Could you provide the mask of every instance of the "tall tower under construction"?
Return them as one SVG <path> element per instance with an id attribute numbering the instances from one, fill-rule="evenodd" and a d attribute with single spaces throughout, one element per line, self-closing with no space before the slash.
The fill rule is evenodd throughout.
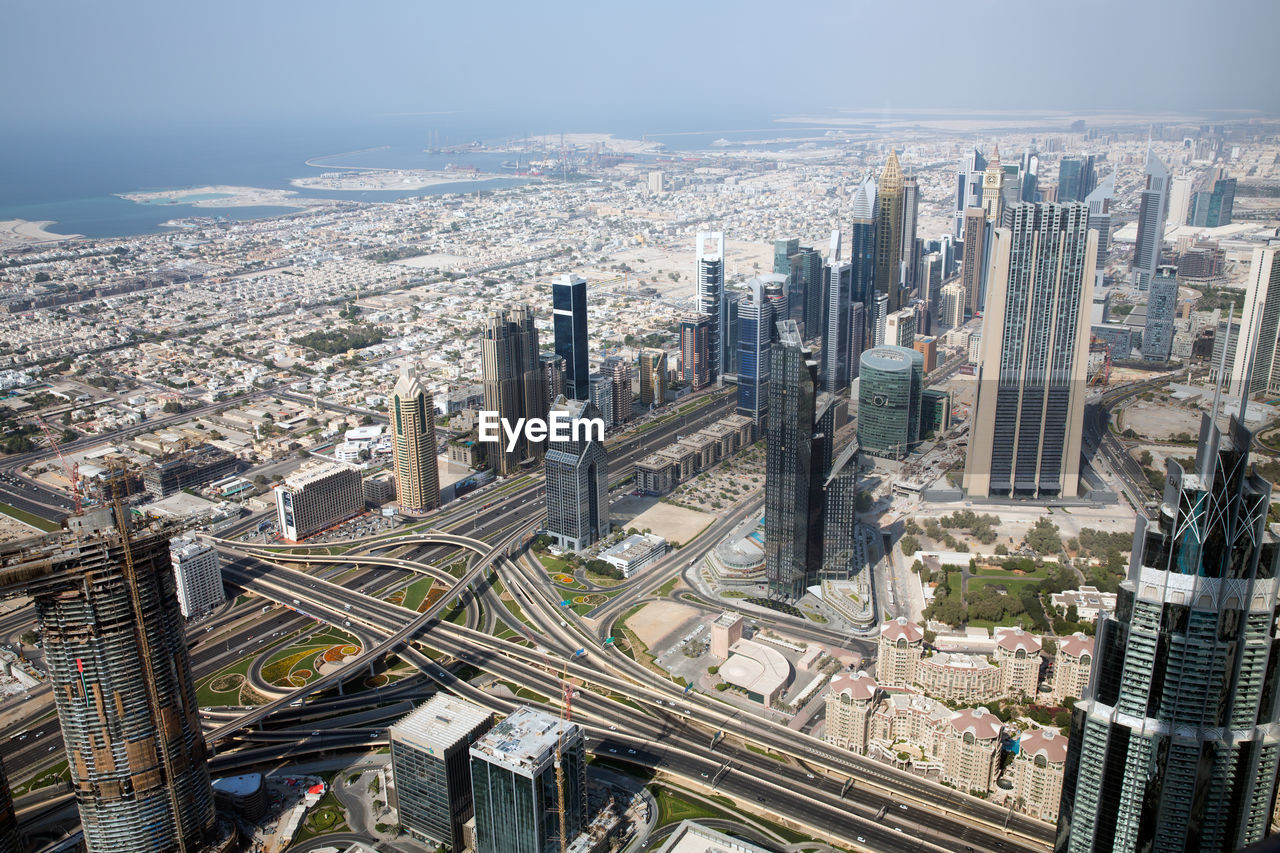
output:
<path id="1" fill-rule="evenodd" d="M 87 847 L 93 853 L 183 853 L 199 849 L 214 822 L 214 806 L 192 675 L 165 532 L 121 531 L 107 508 L 69 519 L 70 533 L 26 541 L 0 552 L 0 588 L 7 594 L 25 591 L 34 601 L 69 767 Z"/>

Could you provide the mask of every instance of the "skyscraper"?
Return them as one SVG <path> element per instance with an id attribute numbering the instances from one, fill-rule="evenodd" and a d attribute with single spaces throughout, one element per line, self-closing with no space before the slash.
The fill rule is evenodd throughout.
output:
<path id="1" fill-rule="evenodd" d="M 850 329 L 850 356 L 849 360 L 851 381 L 859 377 L 859 355 L 867 349 L 868 324 L 866 306 L 861 302 L 853 302 L 850 307 L 849 323 Z"/>
<path id="2" fill-rule="evenodd" d="M 607 429 L 613 428 L 617 424 L 614 419 L 613 382 L 610 376 L 600 372 L 590 374 L 589 380 L 589 400 L 599 414 Z"/>
<path id="3" fill-rule="evenodd" d="M 611 385 L 612 423 L 618 427 L 624 424 L 631 418 L 633 403 L 632 378 L 631 364 L 628 359 L 615 355 L 604 358 L 601 370 L 610 380 Z"/>
<path id="4" fill-rule="evenodd" d="M 941 315 L 943 271 L 943 255 L 939 252 L 930 252 L 919 259 L 917 280 L 920 298 L 924 301 L 925 308 L 924 315 L 925 322 L 919 331 L 928 334 L 936 334 Z"/>
<path id="5" fill-rule="evenodd" d="M 981 204 L 987 223 L 988 229 L 1002 225 L 1006 198 L 1004 188 L 1006 177 L 1005 171 L 1000 161 L 998 148 L 996 148 L 983 176 L 982 200 Z"/>
<path id="6" fill-rule="evenodd" d="M 585 428 L 589 419 L 600 417 L 600 412 L 592 402 L 566 401 L 555 404 L 552 411 L 564 411 L 571 420 L 571 440 L 549 442 L 545 458 L 545 490 L 548 521 L 547 533 L 558 546 L 570 550 L 580 550 L 607 536 L 610 530 L 608 475 L 608 460 L 602 441 Z"/>
<path id="7" fill-rule="evenodd" d="M 738 317 L 743 294 L 737 290 L 730 292 L 726 292 L 723 303 L 724 331 L 725 350 L 723 350 L 721 376 L 736 374 L 738 368 L 736 343 L 738 334 Z"/>
<path id="8" fill-rule="evenodd" d="M 838 393 L 848 388 L 850 377 L 850 315 L 852 276 L 852 265 L 846 262 L 837 262 L 833 260 L 825 267 L 824 321 L 821 351 L 821 377 L 822 389 L 829 393 Z"/>
<path id="9" fill-rule="evenodd" d="M 1091 307 L 1097 235 L 1088 228 L 1088 208 L 1082 204 L 1020 204 L 1011 209 L 1012 228 L 996 228 L 992 249 L 990 283 L 978 368 L 978 386 L 963 485 L 970 496 L 1040 497 L 1077 496 Z"/>
<path id="10" fill-rule="evenodd" d="M 1097 185 L 1085 200 L 1089 213 L 1088 227 L 1098 233 L 1098 245 L 1094 276 L 1095 290 L 1104 287 L 1106 266 L 1109 254 L 1111 227 L 1111 204 L 1115 189 L 1115 171 Z"/>
<path id="11" fill-rule="evenodd" d="M 877 187 L 872 177 L 868 174 L 855 193 L 852 206 L 852 220 L 850 234 L 851 300 L 869 306 L 874 303 L 876 266 L 875 262 Z M 870 330 L 868 326 L 861 335 L 864 341 L 870 337 Z M 859 352 L 851 353 L 851 364 L 856 365 Z"/>
<path id="12" fill-rule="evenodd" d="M 808 247 L 802 247 L 791 259 L 791 270 L 789 286 L 790 299 L 802 303 L 803 320 L 801 324 L 803 336 L 807 339 L 817 338 L 822 332 L 822 319 L 824 315 L 823 295 L 824 291 L 824 262 L 820 252 Z"/>
<path id="13" fill-rule="evenodd" d="M 874 302 L 869 313 L 868 324 L 871 330 L 870 340 L 866 343 L 870 346 L 878 346 L 884 343 L 888 313 L 888 294 L 877 293 Z"/>
<path id="14" fill-rule="evenodd" d="M 471 745 L 493 725 L 493 714 L 476 704 L 444 693 L 437 694 L 388 728 L 392 766 L 395 783 L 393 790 L 400 823 L 412 834 L 457 851 L 464 850 L 463 826 L 474 814 L 469 763 Z"/>
<path id="15" fill-rule="evenodd" d="M 747 285 L 747 294 L 741 305 L 739 315 L 738 362 L 738 398 L 737 413 L 753 419 L 757 436 L 761 433 L 768 410 L 771 344 L 775 328 L 774 319 L 776 315 L 775 306 L 766 293 L 766 284 L 783 282 L 783 276 L 775 274 L 753 278 Z"/>
<path id="16" fill-rule="evenodd" d="M 1145 170 L 1145 185 L 1141 195 L 1138 216 L 1138 226 L 1132 265 L 1134 286 L 1143 291 L 1147 290 L 1160 262 L 1161 246 L 1168 207 L 1170 172 L 1149 147 Z"/>
<path id="17" fill-rule="evenodd" d="M 482 340 L 482 381 L 485 410 L 497 412 L 499 418 L 513 425 L 522 418 L 544 419 L 547 415 L 545 377 L 539 355 L 538 333 L 534 321 L 533 311 L 528 305 L 515 308 L 496 309 L 489 312 Z M 523 460 L 539 458 L 542 444 L 528 442 L 522 432 L 514 448 L 508 452 L 506 442 L 494 447 L 491 455 L 497 474 L 505 476 L 516 471 Z"/>
<path id="18" fill-rule="evenodd" d="M 1197 188 L 1192 197 L 1191 208 L 1187 223 L 1196 227 L 1219 227 L 1231 223 L 1237 180 L 1233 178 L 1227 178 L 1223 169 L 1215 168 L 1207 175 L 1203 187 Z"/>
<path id="19" fill-rule="evenodd" d="M 965 321 L 965 288 L 963 282 L 955 281 L 942 287 L 939 322 L 942 329 L 955 328 L 961 326 Z"/>
<path id="20" fill-rule="evenodd" d="M 562 837 L 567 847 L 588 825 L 584 733 L 579 726 L 521 706 L 477 740 L 470 750 L 477 850 L 487 853 L 553 853 L 561 848 Z M 564 781 L 565 825 L 563 833 L 558 812 L 557 759 L 561 764 Z"/>
<path id="21" fill-rule="evenodd" d="M 640 353 L 639 360 L 640 382 L 640 402 L 644 406 L 663 405 L 668 383 L 667 355 L 665 351 L 656 349 L 645 349 Z"/>
<path id="22" fill-rule="evenodd" d="M 1192 199 L 1195 179 L 1193 175 L 1183 174 L 1170 178 L 1169 204 L 1167 218 L 1167 222 L 1175 226 L 1187 224 L 1190 220 L 1192 211 Z"/>
<path id="23" fill-rule="evenodd" d="M 916 280 L 917 252 L 917 229 L 919 198 L 919 189 L 918 180 L 913 174 L 903 177 L 902 188 L 902 225 L 900 231 L 900 243 L 899 258 L 903 288 L 903 299 L 907 300 L 920 285 Z"/>
<path id="24" fill-rule="evenodd" d="M 97 509 L 69 519 L 74 536 L 52 537 L 0 555 L 5 574 L 26 575 L 41 632 L 46 664 L 62 732 L 71 786 L 76 796 L 86 844 L 93 853 L 141 853 L 199 849 L 214 823 L 214 804 L 183 622 L 178 608 L 167 535 L 162 532 L 117 529 L 111 509 Z"/>
<path id="25" fill-rule="evenodd" d="M 984 264 L 987 246 L 987 225 L 984 211 L 980 208 L 969 208 L 964 214 L 963 249 L 961 279 L 965 291 L 967 314 L 976 317 L 983 309 L 985 298 L 985 287 Z"/>
<path id="26" fill-rule="evenodd" d="M 561 393 L 572 399 L 587 400 L 589 368 L 586 280 L 578 276 L 566 274 L 559 277 L 552 285 L 554 347 L 555 353 L 563 358 L 564 386 L 550 389 L 551 400 Z"/>
<path id="27" fill-rule="evenodd" d="M 220 556 L 211 544 L 192 538 L 174 539 L 170 545 L 170 555 L 172 563 L 180 612 L 187 618 L 205 614 L 224 602 L 226 598 L 221 573 Z"/>
<path id="28" fill-rule="evenodd" d="M 543 380 L 546 393 L 545 397 L 548 410 L 556 397 L 566 393 L 565 370 L 565 358 L 554 352 L 541 352 L 538 357 L 543 373 Z"/>
<path id="29" fill-rule="evenodd" d="M 1143 330 L 1142 341 L 1143 359 L 1150 361 L 1168 361 L 1171 354 L 1178 297 L 1178 284 L 1176 278 L 1176 266 L 1161 266 L 1152 281 L 1148 295 L 1146 322 Z"/>
<path id="30" fill-rule="evenodd" d="M 1094 663 L 1087 690 L 1074 707 L 1058 823 L 1056 850 L 1065 853 L 1101 851 L 1234 851 L 1261 840 L 1266 833 L 1275 794 L 1280 717 L 1274 632 L 1280 545 L 1266 522 L 1272 487 L 1248 465 L 1253 434 L 1234 417 L 1225 436 L 1211 415 L 1203 414 L 1194 469 L 1185 471 L 1176 459 L 1167 459 L 1168 479 L 1160 509 L 1153 521 L 1139 513 L 1127 579 L 1120 584 L 1115 611 L 1099 616 Z"/>
<path id="31" fill-rule="evenodd" d="M 893 459 L 904 458 L 919 442 L 921 403 L 923 386 L 924 358 L 920 352 L 902 347 L 885 345 L 869 349 L 861 355 L 857 432 L 859 447 L 868 455 Z"/>
<path id="32" fill-rule="evenodd" d="M 713 335 L 712 318 L 704 313 L 683 317 L 681 325 L 681 380 L 692 390 L 700 389 L 712 382 L 710 340 Z"/>
<path id="33" fill-rule="evenodd" d="M 902 242 L 903 178 L 896 153 L 892 149 L 878 183 L 875 252 L 875 289 L 889 297 L 889 311 L 895 311 L 901 307 L 903 300 L 900 284 L 901 271 L 900 267 Z"/>
<path id="34" fill-rule="evenodd" d="M 816 580 L 822 564 L 822 486 L 830 465 L 835 397 L 819 393 L 818 365 L 804 346 L 794 320 L 778 323 L 778 339 L 772 347 L 769 392 L 769 415 L 766 428 L 765 525 L 766 576 L 771 597 L 798 599 Z"/>
<path id="35" fill-rule="evenodd" d="M 1280 387 L 1280 257 L 1280 243 L 1254 248 L 1243 310 L 1239 326 L 1243 346 L 1237 343 L 1231 357 L 1230 393 L 1235 396 L 1255 396 Z"/>
<path id="36" fill-rule="evenodd" d="M 916 312 L 913 307 L 909 306 L 889 314 L 885 323 L 884 345 L 911 348 L 915 341 L 917 329 Z"/>
<path id="37" fill-rule="evenodd" d="M 1093 190 L 1096 184 L 1095 157 L 1091 155 L 1077 157 L 1064 157 L 1060 162 L 1057 195 L 1057 202 L 1062 203 L 1080 201 L 1084 201 Z"/>
<path id="38" fill-rule="evenodd" d="M 797 254 L 800 250 L 799 238 L 774 239 L 774 256 L 773 273 L 786 276 L 791 274 L 791 257 Z"/>
<path id="39" fill-rule="evenodd" d="M 408 514 L 423 514 L 440 506 L 440 497 L 436 439 L 434 420 L 435 410 L 431 395 L 406 366 L 402 371 L 392 391 L 390 416 L 392 432 L 393 462 L 396 486 L 396 496 L 401 512 Z"/>
<path id="40" fill-rule="evenodd" d="M 973 148 L 957 173 L 957 185 L 954 209 L 953 237 L 958 240 L 963 239 L 965 214 L 970 208 L 981 208 L 983 177 L 987 163 L 981 152 Z"/>
<path id="41" fill-rule="evenodd" d="M 730 372 L 724 368 L 732 358 L 728 355 L 725 297 L 724 237 L 722 232 L 699 232 L 697 236 L 696 263 L 698 311 L 710 318 L 708 349 L 709 359 L 709 381 L 714 383 L 723 373 Z"/>
<path id="42" fill-rule="evenodd" d="M 312 535 L 364 512 L 365 504 L 361 472 L 356 465 L 343 462 L 327 462 L 320 459 L 312 459 L 287 476 L 282 483 L 273 488 L 280 534 L 287 542 L 299 542 Z"/>

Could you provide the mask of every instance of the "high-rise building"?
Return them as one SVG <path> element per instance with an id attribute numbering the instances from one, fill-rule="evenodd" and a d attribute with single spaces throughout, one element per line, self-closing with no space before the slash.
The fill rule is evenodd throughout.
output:
<path id="1" fill-rule="evenodd" d="M 497 413 L 498 417 L 511 425 L 523 418 L 544 419 L 547 414 L 545 381 L 533 311 L 528 305 L 514 308 L 496 309 L 489 312 L 482 338 L 482 383 L 485 409 Z M 522 461 L 539 458 L 543 445 L 527 441 L 522 432 L 514 447 L 508 452 L 506 442 L 493 448 L 491 456 L 497 475 L 505 476 L 518 470 Z M 566 357 L 566 378 L 569 369 Z"/>
<path id="2" fill-rule="evenodd" d="M 589 383 L 589 400 L 598 412 L 607 429 L 613 428 L 616 424 L 614 417 L 613 382 L 611 377 L 600 372 L 590 374 Z"/>
<path id="3" fill-rule="evenodd" d="M 640 384 L 640 401 L 644 406 L 662 405 L 667 391 L 668 379 L 667 355 L 665 351 L 656 349 L 646 349 L 641 352 L 639 358 Z"/>
<path id="4" fill-rule="evenodd" d="M 1115 189 L 1115 171 L 1097 185 L 1085 200 L 1089 212 L 1088 227 L 1098 233 L 1098 246 L 1094 274 L 1094 287 L 1099 290 L 1104 286 L 1106 265 L 1108 260 L 1111 235 L 1111 204 Z"/>
<path id="5" fill-rule="evenodd" d="M 766 474 L 765 479 L 766 535 L 765 540 L 766 576 L 771 596 L 789 599 L 801 598 L 807 587 L 815 583 L 822 566 L 822 486 L 830 466 L 835 397 L 819 393 L 818 364 L 803 343 L 794 320 L 778 323 L 778 339 L 772 346 L 769 391 L 769 414 L 766 427 Z"/>
<path id="6" fill-rule="evenodd" d="M 589 361 L 587 315 L 587 281 L 579 276 L 566 274 L 559 277 L 552 285 L 554 347 L 555 353 L 563 358 L 564 384 L 549 391 L 552 400 L 562 392 L 571 399 L 584 400 L 588 392 Z"/>
<path id="7" fill-rule="evenodd" d="M 741 291 L 726 292 L 724 302 L 724 339 L 726 348 L 722 357 L 722 367 L 721 376 L 736 374 L 738 366 L 736 344 L 738 332 L 738 316 L 743 295 Z"/>
<path id="8" fill-rule="evenodd" d="M 1023 204 L 1011 209 L 1011 228 L 997 228 L 993 241 L 989 292 L 978 369 L 978 386 L 963 485 L 969 495 L 1017 497 L 1075 497 L 1078 493 L 1090 320 L 1097 235 L 1088 228 L 1088 206 L 1081 204 Z"/>
<path id="9" fill-rule="evenodd" d="M 832 261 L 825 267 L 824 322 L 821 350 L 821 373 L 822 389 L 829 393 L 839 393 L 848 387 L 850 379 L 849 369 L 850 353 L 850 315 L 852 276 L 852 268 L 849 263 Z"/>
<path id="10" fill-rule="evenodd" d="M 851 301 L 861 303 L 865 306 L 873 306 L 876 289 L 875 282 L 876 269 L 875 254 L 877 234 L 876 222 L 877 188 L 873 178 L 868 174 L 855 193 L 852 206 L 852 221 L 850 233 Z M 851 367 L 855 367 L 861 350 L 851 351 L 850 359 Z M 871 330 L 865 325 L 861 337 L 864 342 L 870 338 Z"/>
<path id="11" fill-rule="evenodd" d="M 724 237 L 723 232 L 698 232 L 696 247 L 696 278 L 698 309 L 700 313 L 710 318 L 710 325 L 708 345 L 709 365 L 709 381 L 714 382 L 724 373 L 732 372 L 724 368 L 731 360 L 727 343 L 728 327 L 725 302 L 725 266 Z"/>
<path id="12" fill-rule="evenodd" d="M 539 363 L 543 372 L 543 381 L 546 392 L 545 397 L 548 410 L 556 397 L 566 393 L 565 370 L 565 359 L 556 352 L 540 352 L 539 357 Z"/>
<path id="13" fill-rule="evenodd" d="M 858 379 L 859 371 L 859 358 L 861 353 L 867 349 L 868 324 L 866 306 L 861 302 L 854 302 L 850 307 L 850 355 L 849 362 L 851 375 L 850 380 Z"/>
<path id="14" fill-rule="evenodd" d="M 981 207 L 983 178 L 987 163 L 981 152 L 975 148 L 970 151 L 968 156 L 957 173 L 957 186 L 954 210 L 953 237 L 958 240 L 964 240 L 966 210 Z"/>
<path id="15" fill-rule="evenodd" d="M 814 339 L 822 333 L 822 321 L 824 314 L 823 294 L 824 290 L 824 262 L 820 252 L 808 247 L 801 247 L 797 254 L 792 256 L 789 287 L 790 299 L 801 304 L 803 313 L 802 330 L 805 339 Z"/>
<path id="16" fill-rule="evenodd" d="M 800 252 L 799 238 L 791 238 L 787 239 L 774 239 L 774 256 L 773 273 L 789 277 L 791 270 L 791 258 Z"/>
<path id="17" fill-rule="evenodd" d="M 1138 226 L 1132 265 L 1134 286 L 1143 291 L 1147 290 L 1160 264 L 1161 245 L 1168 208 L 1170 174 L 1163 162 L 1148 148 L 1145 172 L 1145 185 L 1141 195 L 1138 216 Z"/>
<path id="18" fill-rule="evenodd" d="M 986 256 L 988 231 L 985 213 L 981 208 L 971 208 L 965 211 L 963 222 L 963 249 L 961 273 L 961 282 L 964 286 L 966 297 L 966 311 L 969 316 L 977 316 L 983 309 L 985 301 L 985 269 L 984 264 Z"/>
<path id="19" fill-rule="evenodd" d="M 621 426 L 631 419 L 633 406 L 632 375 L 631 362 L 627 359 L 617 355 L 605 357 L 600 371 L 609 378 L 611 385 L 612 424 L 616 426 Z"/>
<path id="20" fill-rule="evenodd" d="M 1169 205 L 1167 221 L 1174 226 L 1189 224 L 1192 210 L 1191 206 L 1195 179 L 1194 175 L 1183 174 L 1171 178 L 1170 182 Z"/>
<path id="21" fill-rule="evenodd" d="M 222 580 L 220 556 L 211 544 L 192 538 L 174 539 L 170 544 L 170 555 L 174 574 L 180 612 L 187 618 L 206 614 L 224 602 L 226 598 Z"/>
<path id="22" fill-rule="evenodd" d="M 921 394 L 923 389 L 924 357 L 920 352 L 899 346 L 884 345 L 868 350 L 861 355 L 857 429 L 858 443 L 864 453 L 879 457 L 897 459 L 905 457 L 919 441 L 920 431 Z"/>
<path id="23" fill-rule="evenodd" d="M 1280 680 L 1273 637 L 1280 566 L 1280 543 L 1266 521 L 1273 486 L 1248 464 L 1253 433 L 1234 417 L 1225 436 L 1210 414 L 1204 414 L 1194 469 L 1186 470 L 1174 458 L 1167 459 L 1168 479 L 1159 513 L 1151 520 L 1139 513 L 1127 579 L 1120 584 L 1115 611 L 1099 615 L 1095 657 L 1088 689 L 1074 707 L 1059 816 L 1056 850 L 1064 852 L 1161 850 L 1232 851 L 1247 847 L 1265 836 L 1274 803 L 1277 772 Z"/>
<path id="24" fill-rule="evenodd" d="M 868 324 L 871 330 L 871 338 L 867 343 L 871 346 L 878 346 L 883 344 L 885 340 L 888 312 L 889 298 L 887 294 L 877 292 L 875 300 L 871 308 Z"/>
<path id="25" fill-rule="evenodd" d="M 25 848 L 22 842 L 19 830 L 19 826 L 6 773 L 2 763 L 0 763 L 0 853 L 21 853 Z"/>
<path id="26" fill-rule="evenodd" d="M 417 377 L 406 368 L 401 373 L 392 391 L 390 413 L 393 459 L 397 501 L 401 512 L 408 514 L 423 514 L 440 507 L 440 496 L 433 398 Z"/>
<path id="27" fill-rule="evenodd" d="M 1203 188 L 1199 188 L 1193 193 L 1190 213 L 1187 223 L 1196 227 L 1220 227 L 1231 223 L 1237 180 L 1233 178 L 1227 178 L 1222 168 L 1215 168 L 1206 176 Z"/>
<path id="28" fill-rule="evenodd" d="M 918 247 L 917 242 L 917 229 L 919 198 L 919 189 L 918 180 L 913 174 L 903 177 L 902 188 L 902 198 L 899 260 L 902 280 L 903 300 L 909 299 L 912 293 L 920 286 L 916 279 Z"/>
<path id="29" fill-rule="evenodd" d="M 304 464 L 274 489 L 280 535 L 287 541 L 296 543 L 313 534 L 360 514 L 364 509 L 364 495 L 360 469 L 352 464 L 340 462 L 328 462 L 316 459 Z"/>
<path id="30" fill-rule="evenodd" d="M 924 327 L 918 331 L 928 334 L 936 334 L 940 323 L 942 303 L 943 259 L 941 252 L 929 252 L 919 260 L 917 278 L 920 298 L 924 300 Z"/>
<path id="31" fill-rule="evenodd" d="M 109 507 L 68 519 L 73 533 L 0 555 L 5 575 L 25 577 L 41 632 L 45 662 L 61 728 L 71 786 L 75 794 L 87 848 L 95 853 L 145 853 L 200 849 L 215 820 L 213 795 L 206 763 L 209 754 L 201 728 L 183 621 L 178 607 L 167 533 L 147 530 L 118 530 Z"/>
<path id="32" fill-rule="evenodd" d="M 1168 361 L 1171 355 L 1175 320 L 1178 302 L 1178 284 L 1176 278 L 1176 266 L 1162 265 L 1152 280 L 1148 295 L 1146 322 L 1142 333 L 1142 348 L 1143 358 L 1148 361 Z"/>
<path id="33" fill-rule="evenodd" d="M 902 306 L 904 299 L 901 289 L 901 266 L 903 199 L 903 179 L 896 151 L 891 151 L 878 183 L 875 252 L 874 289 L 889 296 L 889 311 L 896 311 Z"/>
<path id="34" fill-rule="evenodd" d="M 1280 256 L 1280 243 L 1261 247 L 1254 247 L 1243 312 L 1239 327 L 1244 346 L 1237 344 L 1227 362 L 1232 365 L 1229 388 L 1232 395 L 1252 397 L 1280 387 Z M 1216 369 L 1218 362 L 1216 355 L 1212 366 Z"/>
<path id="35" fill-rule="evenodd" d="M 738 363 L 738 414 L 752 418 L 757 435 L 761 434 L 768 411 L 771 345 L 775 330 L 775 307 L 766 294 L 766 284 L 781 282 L 783 276 L 775 274 L 753 278 L 747 285 L 747 294 L 742 303 L 739 314 Z"/>
<path id="36" fill-rule="evenodd" d="M 681 380 L 692 390 L 698 390 L 709 384 L 713 378 L 711 361 L 710 340 L 713 335 L 712 318 L 704 313 L 683 317 L 681 325 Z"/>
<path id="37" fill-rule="evenodd" d="M 493 714 L 480 706 L 446 693 L 438 693 L 388 728 L 393 775 L 395 803 L 401 825 L 413 835 L 455 851 L 464 851 L 463 826 L 472 816 L 473 808 L 470 768 L 470 747 L 493 725 Z"/>
<path id="38" fill-rule="evenodd" d="M 1003 222 L 1003 217 L 1006 200 L 1005 189 L 1006 173 L 1000 161 L 998 148 L 996 148 L 983 176 L 982 200 L 981 205 L 985 216 L 988 229 L 1001 226 Z"/>
<path id="39" fill-rule="evenodd" d="M 834 460 L 829 474 L 824 481 L 823 558 L 820 574 L 821 581 L 853 582 L 860 598 L 867 604 L 860 610 L 859 627 L 867 628 L 875 624 L 877 614 L 873 605 L 871 567 L 875 535 L 872 529 L 858 522 L 859 471 L 859 444 L 851 440 Z"/>
<path id="40" fill-rule="evenodd" d="M 1057 192 L 1057 202 L 1062 203 L 1080 201 L 1084 201 L 1093 190 L 1096 184 L 1095 158 L 1092 154 L 1087 156 L 1063 158 L 1060 162 Z"/>
<path id="41" fill-rule="evenodd" d="M 916 312 L 913 307 L 909 306 L 896 312 L 890 313 L 886 319 L 885 328 L 884 345 L 893 346 L 912 348 L 916 335 Z"/>
<path id="42" fill-rule="evenodd" d="M 600 417 L 600 412 L 592 402 L 566 401 L 555 404 L 553 411 L 565 411 L 571 423 L 571 440 L 550 442 L 545 458 L 545 487 L 548 535 L 561 548 L 577 551 L 603 539 L 610 532 L 608 462 L 602 439 L 587 428 L 590 419 Z"/>
<path id="43" fill-rule="evenodd" d="M 966 292 L 962 281 L 954 281 L 942 287 L 939 322 L 941 329 L 957 328 L 965 323 Z"/>
<path id="44" fill-rule="evenodd" d="M 476 849 L 490 853 L 553 853 L 579 836 L 588 825 L 585 740 L 581 727 L 521 706 L 479 738 L 471 748 L 471 772 L 475 817 Z M 560 820 L 556 765 L 559 761 L 564 782 L 564 829 Z"/>

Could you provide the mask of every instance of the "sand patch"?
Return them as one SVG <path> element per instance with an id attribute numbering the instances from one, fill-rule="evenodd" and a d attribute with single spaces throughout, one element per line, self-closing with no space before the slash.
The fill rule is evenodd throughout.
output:
<path id="1" fill-rule="evenodd" d="M 626 530 L 633 527 L 643 531 L 647 527 L 655 534 L 674 544 L 684 544 L 691 540 L 715 520 L 713 515 L 661 502 L 659 498 L 647 496 L 627 496 L 611 507 L 611 523 Z"/>
<path id="2" fill-rule="evenodd" d="M 688 622 L 701 619 L 704 615 L 695 608 L 673 602 L 660 601 L 647 604 L 639 611 L 627 619 L 627 625 L 648 648 L 655 653 L 664 646 L 667 638 L 682 631 Z"/>

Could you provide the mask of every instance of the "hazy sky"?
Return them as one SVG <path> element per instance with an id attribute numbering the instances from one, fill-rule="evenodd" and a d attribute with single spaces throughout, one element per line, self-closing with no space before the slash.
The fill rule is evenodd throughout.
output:
<path id="1" fill-rule="evenodd" d="M 253 0 L 115 0 L 6 0 L 0 66 L 5 74 L 0 101 L 6 120 L 93 123 L 169 118 L 374 117 L 387 114 L 447 111 L 571 122 L 589 130 L 593 119 L 638 115 L 766 117 L 790 113 L 833 114 L 840 108 L 889 108 L 1199 110 L 1253 109 L 1280 114 L 1279 0 L 1019 0 L 1008 2 L 914 2 L 907 0 L 792 2 L 668 0 L 527 3 L 411 0 Z"/>

